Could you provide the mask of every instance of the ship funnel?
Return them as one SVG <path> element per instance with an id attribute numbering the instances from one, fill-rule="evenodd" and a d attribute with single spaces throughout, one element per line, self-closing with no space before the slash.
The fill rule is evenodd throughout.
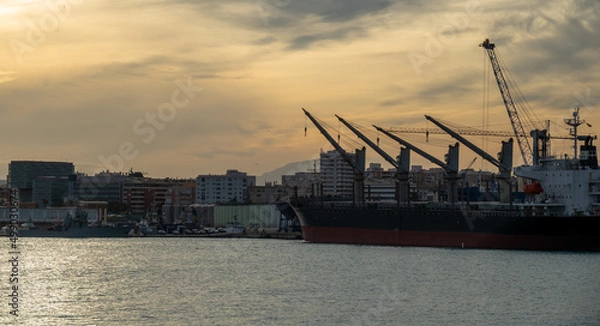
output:
<path id="1" fill-rule="evenodd" d="M 581 166 L 596 169 L 598 168 L 598 162 L 596 148 L 593 144 L 594 137 L 588 136 L 586 137 L 579 138 L 580 140 L 584 140 L 584 144 L 580 146 L 580 159 L 579 159 Z"/>

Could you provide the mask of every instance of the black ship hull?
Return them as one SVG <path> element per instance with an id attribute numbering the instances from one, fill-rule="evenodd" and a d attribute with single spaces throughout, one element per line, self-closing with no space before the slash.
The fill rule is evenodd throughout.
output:
<path id="1" fill-rule="evenodd" d="M 537 250 L 600 251 L 600 216 L 591 216 L 529 215 L 517 214 L 511 210 L 496 210 L 490 211 L 473 209 L 467 210 L 452 206 L 433 208 L 427 205 L 412 205 L 408 207 L 398 207 L 373 204 L 361 207 L 329 203 L 315 204 L 306 203 L 293 205 L 301 223 L 304 239 L 309 242 L 401 246 L 502 249 Z"/>

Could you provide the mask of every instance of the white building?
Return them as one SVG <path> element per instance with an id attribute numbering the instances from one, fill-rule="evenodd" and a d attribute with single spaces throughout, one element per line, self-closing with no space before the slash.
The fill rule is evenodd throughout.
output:
<path id="1" fill-rule="evenodd" d="M 196 204 L 203 204 L 232 203 L 230 202 L 244 203 L 248 201 L 248 187 L 256 185 L 256 176 L 248 176 L 246 173 L 235 170 L 227 170 L 226 175 L 199 175 L 197 178 Z"/>
<path id="2" fill-rule="evenodd" d="M 320 154 L 320 170 L 323 186 L 323 196 L 336 196 L 353 197 L 353 181 L 354 183 L 353 169 L 341 156 L 337 151 L 333 150 L 334 151 L 322 152 Z M 355 160 L 355 153 L 348 153 L 351 159 Z"/>

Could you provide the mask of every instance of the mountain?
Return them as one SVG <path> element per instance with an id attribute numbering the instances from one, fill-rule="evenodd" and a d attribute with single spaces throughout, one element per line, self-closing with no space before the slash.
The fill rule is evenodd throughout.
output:
<path id="1" fill-rule="evenodd" d="M 318 160 L 310 160 L 306 161 L 290 163 L 284 166 L 263 174 L 264 175 L 257 176 L 256 184 L 260 186 L 264 185 L 266 181 L 281 184 L 281 175 L 293 175 L 297 172 L 309 172 L 314 171 L 315 165 L 318 166 Z"/>

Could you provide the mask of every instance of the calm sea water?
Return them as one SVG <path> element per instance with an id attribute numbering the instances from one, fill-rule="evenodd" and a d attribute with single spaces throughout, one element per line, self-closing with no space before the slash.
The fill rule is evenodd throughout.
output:
<path id="1" fill-rule="evenodd" d="M 2 275 L 1 325 L 443 325 L 600 325 L 600 253 L 553 253 L 518 251 L 409 248 L 312 244 L 299 241 L 237 239 L 163 238 L 99 239 L 46 239 L 24 238 L 20 239 L 21 253 L 19 260 L 19 318 L 9 315 L 9 242 L 4 240 Z"/>

